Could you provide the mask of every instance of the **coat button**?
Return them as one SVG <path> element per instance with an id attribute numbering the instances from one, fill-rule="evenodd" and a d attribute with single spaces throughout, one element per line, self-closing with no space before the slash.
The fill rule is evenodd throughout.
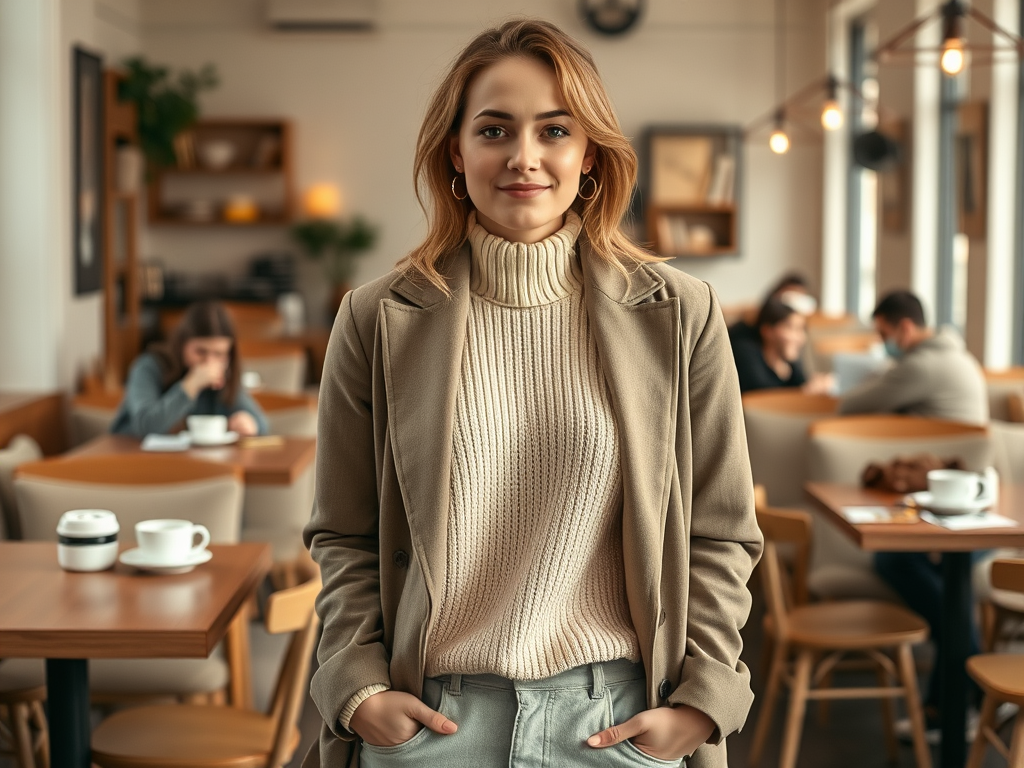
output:
<path id="1" fill-rule="evenodd" d="M 664 609 L 662 609 L 659 616 L 658 625 L 660 626 L 664 625 L 664 624 L 666 620 L 666 613 Z"/>
<path id="2" fill-rule="evenodd" d="M 667 678 L 661 681 L 658 691 L 660 699 L 667 699 L 672 690 L 672 686 L 670 681 Z"/>
<path id="3" fill-rule="evenodd" d="M 409 564 L 409 556 L 404 550 L 396 550 L 393 556 L 393 560 L 396 566 L 403 569 L 407 568 Z"/>

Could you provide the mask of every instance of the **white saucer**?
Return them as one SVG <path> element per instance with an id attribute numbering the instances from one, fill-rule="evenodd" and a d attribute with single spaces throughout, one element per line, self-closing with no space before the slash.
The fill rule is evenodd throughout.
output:
<path id="1" fill-rule="evenodd" d="M 192 445 L 197 447 L 214 446 L 220 446 L 232 444 L 239 440 L 239 434 L 234 431 L 226 431 L 222 437 L 210 439 L 210 438 L 203 439 L 193 436 L 187 431 L 183 433 L 189 435 L 190 440 Z"/>
<path id="2" fill-rule="evenodd" d="M 160 574 L 171 575 L 187 573 L 194 569 L 197 565 L 208 562 L 212 557 L 212 552 L 206 549 L 200 551 L 190 556 L 186 561 L 172 564 L 153 561 L 143 554 L 142 549 L 134 548 L 122 552 L 119 557 L 120 562 L 138 569 Z"/>
<path id="3" fill-rule="evenodd" d="M 944 506 L 936 503 L 928 490 L 909 494 L 908 498 L 912 500 L 914 505 L 928 510 L 934 514 L 947 516 L 977 513 L 991 507 L 994 501 L 991 497 L 979 498 L 965 504 L 961 504 L 954 507 Z"/>

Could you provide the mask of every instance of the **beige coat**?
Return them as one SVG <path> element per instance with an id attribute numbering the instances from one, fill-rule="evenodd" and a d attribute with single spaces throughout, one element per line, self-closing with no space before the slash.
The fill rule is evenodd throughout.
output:
<path id="1" fill-rule="evenodd" d="M 737 377 L 719 304 L 709 286 L 665 265 L 645 265 L 633 271 L 630 282 L 581 243 L 586 308 L 606 376 L 620 436 L 623 483 L 623 541 L 627 598 L 646 669 L 648 707 L 684 702 L 706 712 L 718 726 L 715 742 L 742 727 L 753 699 L 738 632 L 748 617 L 750 599 L 746 583 L 763 544 L 756 522 Z M 318 761 L 327 768 L 358 767 L 358 742 L 337 720 L 349 697 L 371 683 L 390 682 L 393 688 L 421 696 L 426 641 L 446 576 L 446 537 L 454 411 L 468 320 L 470 252 L 467 244 L 439 263 L 453 293 L 451 300 L 430 284 L 394 272 L 346 295 L 329 343 L 320 396 L 316 508 L 304 536 L 322 570 L 324 588 L 316 605 L 324 626 L 311 693 L 324 721 Z M 724 745 L 699 748 L 689 764 L 695 768 L 727 765 Z M 303 765 L 318 764 L 315 747 Z"/>

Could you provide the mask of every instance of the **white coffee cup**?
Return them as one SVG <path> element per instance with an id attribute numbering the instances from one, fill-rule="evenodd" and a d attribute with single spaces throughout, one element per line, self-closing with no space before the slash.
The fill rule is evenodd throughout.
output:
<path id="1" fill-rule="evenodd" d="M 947 507 L 968 506 L 980 499 L 988 498 L 992 495 L 991 481 L 986 477 L 974 472 L 952 469 L 931 470 L 927 473 L 928 489 L 936 504 Z"/>
<path id="2" fill-rule="evenodd" d="M 190 437 L 199 442 L 214 442 L 223 439 L 227 432 L 228 421 L 226 416 L 220 415 L 195 415 L 187 417 L 186 421 Z"/>
<path id="3" fill-rule="evenodd" d="M 135 527 L 136 541 L 143 556 L 150 562 L 156 564 L 172 564 L 185 563 L 206 548 L 210 542 L 210 533 L 206 527 L 186 520 L 170 519 L 156 519 L 138 522 Z M 202 541 L 195 545 L 195 537 L 198 533 Z"/>

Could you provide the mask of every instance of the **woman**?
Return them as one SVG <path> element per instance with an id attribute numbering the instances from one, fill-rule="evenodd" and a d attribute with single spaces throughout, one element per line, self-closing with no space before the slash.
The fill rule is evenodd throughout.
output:
<path id="1" fill-rule="evenodd" d="M 800 358 L 807 339 L 805 316 L 780 298 L 770 297 L 763 305 L 758 315 L 755 325 L 759 342 L 753 342 L 747 339 L 732 338 L 733 352 L 742 392 L 781 387 L 801 388 L 806 392 L 814 394 L 828 393 L 832 386 L 832 376 L 818 373 L 808 381 L 803 369 Z"/>
<path id="2" fill-rule="evenodd" d="M 223 415 L 228 417 L 228 429 L 244 436 L 268 433 L 267 422 L 260 408 L 240 385 L 240 372 L 233 325 L 223 306 L 216 302 L 198 302 L 189 307 L 167 344 L 154 346 L 138 357 L 131 367 L 125 389 L 125 395 L 111 427 L 111 432 L 142 437 L 151 433 L 168 433 L 182 425 L 186 417 L 192 415 Z"/>
<path id="3" fill-rule="evenodd" d="M 324 720 L 319 746 L 307 756 L 306 766 L 526 766 L 676 765 L 692 752 L 692 766 L 725 766 L 725 749 L 713 746 L 743 725 L 752 697 L 738 633 L 750 610 L 746 581 L 760 550 L 736 379 L 718 301 L 707 285 L 659 264 L 619 231 L 635 180 L 636 156 L 621 131 L 591 57 L 578 43 L 547 22 L 512 21 L 478 35 L 457 58 L 429 104 L 418 141 L 415 169 L 429 219 L 427 238 L 390 274 L 346 295 L 333 330 L 321 389 L 316 503 L 304 537 L 322 571 L 320 665 L 310 689 Z"/>

